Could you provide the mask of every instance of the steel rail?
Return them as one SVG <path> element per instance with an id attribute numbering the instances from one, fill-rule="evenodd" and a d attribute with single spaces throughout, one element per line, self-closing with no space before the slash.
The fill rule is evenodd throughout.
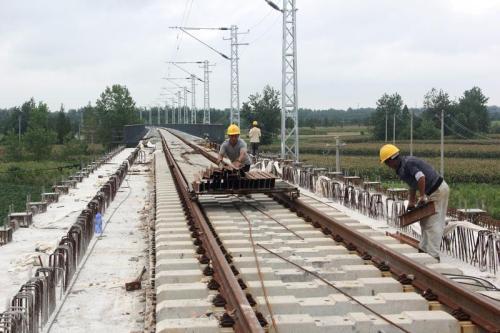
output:
<path id="1" fill-rule="evenodd" d="M 346 226 L 299 199 L 293 199 L 282 193 L 271 193 L 272 197 L 294 209 L 300 214 L 318 223 L 333 235 L 339 237 L 347 245 L 370 258 L 376 265 L 385 266 L 395 275 L 399 278 L 410 278 L 412 285 L 428 295 L 434 294 L 439 302 L 450 308 L 458 316 L 465 314 L 474 323 L 489 332 L 500 333 L 500 305 L 489 299 L 464 288 L 459 284 L 399 253 Z M 179 135 L 171 132 L 175 136 L 214 163 L 217 158 L 209 152 Z"/>
<path id="2" fill-rule="evenodd" d="M 190 216 L 200 229 L 200 236 L 207 252 L 207 256 L 211 259 L 212 267 L 214 270 L 214 276 L 220 285 L 220 293 L 224 295 L 227 302 L 226 306 L 228 313 L 235 319 L 235 332 L 263 333 L 264 331 L 259 322 L 254 311 L 250 305 L 222 252 L 217 243 L 217 242 L 208 225 L 207 220 L 198 202 L 193 201 L 189 192 L 189 187 L 163 135 L 162 140 L 163 150 L 167 159 L 167 163 L 172 172 L 177 189 L 187 207 Z"/>
<path id="3" fill-rule="evenodd" d="M 272 193 L 271 196 L 293 209 L 303 216 L 309 218 L 313 221 L 318 223 L 335 237 L 345 243 L 350 249 L 354 249 L 359 253 L 370 259 L 381 268 L 387 269 L 400 279 L 409 279 L 414 287 L 420 290 L 429 298 L 435 297 L 439 302 L 452 310 L 456 317 L 466 318 L 487 331 L 500 333 L 500 305 L 484 296 L 464 288 L 459 284 L 376 241 L 346 226 L 300 199 L 293 199 L 282 193 Z M 217 158 L 209 152 L 179 135 L 171 132 L 175 136 L 214 163 Z"/>
<path id="4" fill-rule="evenodd" d="M 171 131 L 167 129 L 167 131 L 179 139 L 194 150 L 199 153 L 205 157 L 213 163 L 217 163 L 217 157 L 212 154 L 198 145 L 193 143 L 180 135 Z M 225 164 L 225 166 L 229 164 L 223 161 L 221 162 Z"/>
<path id="5" fill-rule="evenodd" d="M 432 293 L 436 296 L 438 301 L 448 307 L 457 314 L 464 314 L 469 317 L 471 321 L 489 332 L 500 332 L 500 305 L 485 297 L 464 288 L 459 284 L 401 254 L 347 226 L 308 204 L 300 199 L 291 200 L 287 195 L 273 192 L 272 196 L 279 201 L 294 209 L 297 213 L 318 223 L 329 231 L 334 238 L 342 241 L 360 254 L 367 255 L 375 263 L 386 267 L 399 278 L 406 276 L 411 278 L 411 284 L 418 289 L 428 294 Z"/>

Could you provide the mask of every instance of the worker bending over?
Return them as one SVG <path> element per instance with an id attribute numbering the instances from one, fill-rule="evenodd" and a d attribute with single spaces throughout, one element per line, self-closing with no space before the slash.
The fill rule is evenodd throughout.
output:
<path id="1" fill-rule="evenodd" d="M 238 126 L 233 124 L 228 127 L 227 134 L 229 139 L 223 142 L 220 148 L 217 164 L 221 163 L 224 157 L 228 157 L 232 164 L 235 169 L 239 169 L 242 174 L 250 170 L 251 161 L 247 152 L 247 145 L 244 140 L 240 139 L 240 130 Z"/>
<path id="2" fill-rule="evenodd" d="M 400 179 L 409 185 L 410 189 L 409 194 L 408 210 L 414 209 L 415 205 L 419 206 L 424 204 L 429 200 L 434 202 L 435 206 L 436 214 L 421 220 L 420 222 L 421 230 L 421 240 L 419 244 L 419 248 L 435 258 L 439 261 L 439 251 L 444 229 L 449 196 L 449 187 L 442 177 L 428 164 L 422 160 L 411 156 L 400 156 L 400 151 L 396 146 L 389 144 L 382 146 L 379 153 L 380 157 L 380 162 L 395 170 Z M 418 201 L 416 199 L 416 193 L 418 189 L 419 194 Z"/>
<path id="3" fill-rule="evenodd" d="M 252 155 L 256 158 L 257 158 L 258 150 L 259 145 L 261 136 L 261 131 L 259 127 L 258 128 L 258 123 L 257 121 L 253 121 L 253 126 L 250 130 L 249 133 L 250 142 L 252 150 Z"/>

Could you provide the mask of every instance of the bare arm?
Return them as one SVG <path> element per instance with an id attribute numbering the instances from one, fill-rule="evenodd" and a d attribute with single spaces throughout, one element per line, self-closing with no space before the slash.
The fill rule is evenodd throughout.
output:
<path id="1" fill-rule="evenodd" d="M 238 158 L 233 162 L 233 166 L 236 168 L 240 168 L 242 166 L 243 162 L 246 158 L 247 154 L 247 149 L 245 148 L 241 148 L 240 150 L 240 154 Z"/>
<path id="2" fill-rule="evenodd" d="M 425 176 L 423 176 L 418 180 L 417 184 L 419 193 L 419 202 L 423 202 L 427 201 L 427 197 L 425 193 L 425 185 L 426 179 L 425 181 Z"/>
<path id="3" fill-rule="evenodd" d="M 416 202 L 416 190 L 412 189 L 410 189 L 409 194 L 409 198 L 408 207 L 414 207 Z"/>
<path id="4" fill-rule="evenodd" d="M 242 148 L 240 151 L 240 154 L 238 159 L 240 162 L 241 164 L 246 158 L 247 154 L 247 150 L 246 148 Z"/>

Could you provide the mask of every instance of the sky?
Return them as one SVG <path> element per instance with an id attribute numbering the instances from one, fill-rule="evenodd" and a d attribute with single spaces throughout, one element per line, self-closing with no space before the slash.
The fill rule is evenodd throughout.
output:
<path id="1" fill-rule="evenodd" d="M 20 105 L 31 97 L 48 104 L 52 110 L 59 110 L 61 103 L 67 109 L 80 107 L 96 101 L 107 86 L 118 83 L 127 86 L 138 106 L 152 106 L 171 102 L 163 94 L 176 86 L 162 77 L 187 77 L 184 73 L 167 61 L 208 61 L 215 63 L 210 76 L 210 105 L 216 108 L 228 108 L 230 103 L 230 62 L 195 40 L 170 26 L 215 27 L 239 26 L 239 42 L 250 44 L 240 46 L 240 102 L 246 101 L 249 95 L 261 91 L 266 84 L 281 90 L 281 58 L 282 14 L 268 6 L 264 0 L 34 0 L 0 0 L 0 109 Z M 489 99 L 488 105 L 500 105 L 500 0 L 297 0 L 298 107 L 314 109 L 372 107 L 384 93 L 399 93 L 408 107 L 421 106 L 424 94 L 434 87 L 446 91 L 454 101 L 472 87 L 479 86 Z M 225 54 L 230 55 L 229 33 L 218 30 L 191 31 L 198 38 Z M 203 87 L 201 82 L 196 88 L 196 104 L 200 109 L 203 104 Z M 203 78 L 203 70 L 196 65 L 186 64 L 183 68 Z M 190 85 L 189 80 L 174 81 L 180 85 Z"/>

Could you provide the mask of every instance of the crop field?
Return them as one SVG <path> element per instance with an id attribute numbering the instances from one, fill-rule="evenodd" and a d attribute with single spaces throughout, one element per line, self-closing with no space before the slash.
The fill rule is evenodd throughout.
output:
<path id="1" fill-rule="evenodd" d="M 496 219 L 500 219 L 500 136 L 496 134 L 488 135 L 491 140 L 459 140 L 455 138 L 445 138 L 445 179 L 451 186 L 450 206 L 457 208 L 472 207 L 483 208 Z M 341 149 L 341 168 L 350 175 L 356 175 L 372 180 L 377 179 L 386 184 L 397 182 L 400 186 L 404 186 L 392 170 L 378 162 L 378 150 L 385 142 L 375 142 L 371 140 L 369 130 L 365 127 L 351 126 L 337 127 L 300 128 L 300 160 L 308 164 L 335 169 L 335 136 L 340 134 L 342 141 L 346 143 Z M 425 160 L 439 170 L 440 166 L 440 142 L 435 140 L 430 141 L 415 141 L 413 147 L 413 154 Z M 405 156 L 409 153 L 409 141 L 395 142 Z M 280 144 L 275 143 L 262 147 L 262 151 L 278 152 Z"/>

